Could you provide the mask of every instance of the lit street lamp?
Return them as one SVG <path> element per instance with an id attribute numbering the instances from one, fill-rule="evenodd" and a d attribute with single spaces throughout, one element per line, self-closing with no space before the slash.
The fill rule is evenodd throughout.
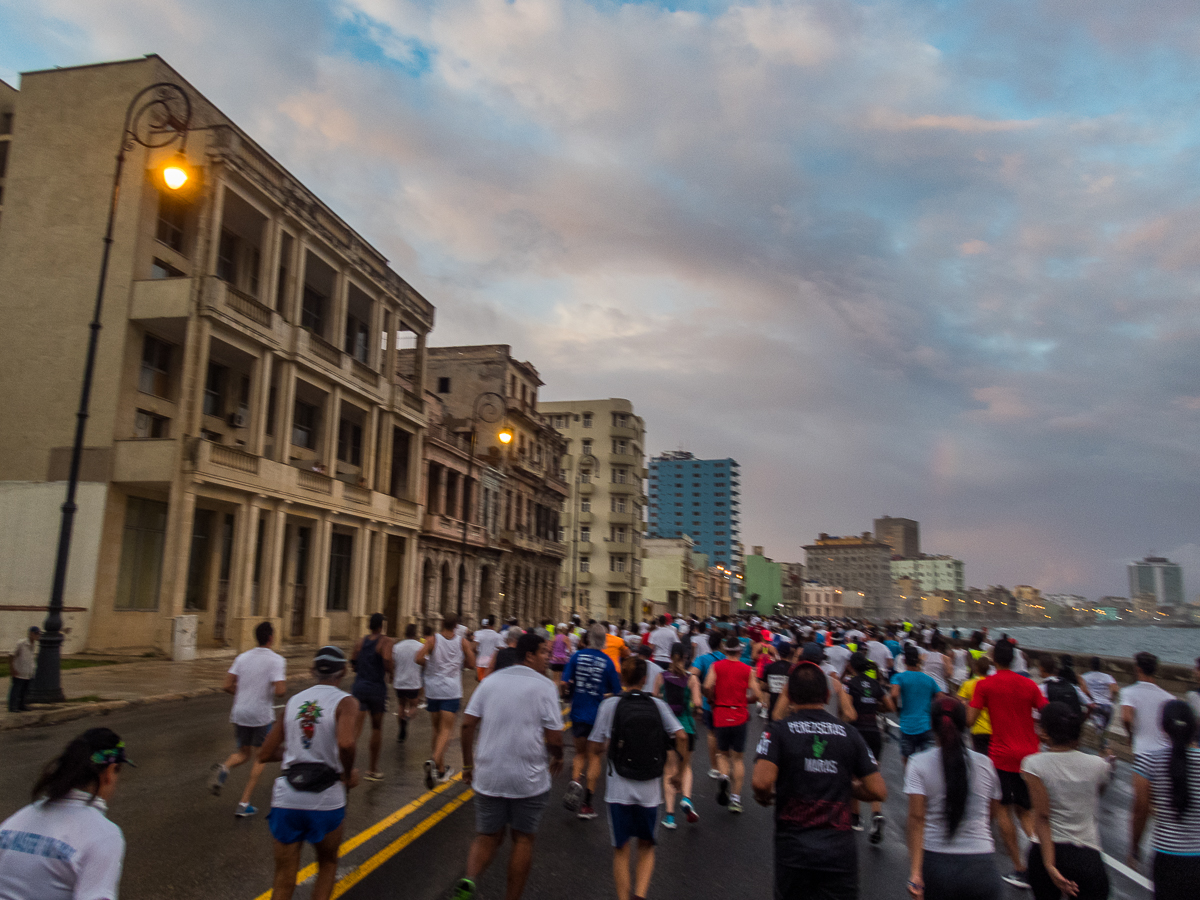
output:
<path id="1" fill-rule="evenodd" d="M 65 501 L 63 505 L 51 597 L 39 644 L 37 669 L 27 697 L 30 702 L 61 702 L 65 699 L 61 686 L 62 612 L 74 517 L 77 510 L 76 497 L 101 320 L 104 294 L 122 173 L 127 153 L 137 144 L 150 149 L 166 147 L 181 139 L 181 149 L 160 174 L 164 185 L 171 190 L 179 190 L 189 181 L 190 172 L 183 149 L 191 119 L 191 102 L 185 91 L 175 84 L 164 82 L 147 87 L 134 96 L 126 110 L 112 184 L 94 311 L 91 323 Z"/>

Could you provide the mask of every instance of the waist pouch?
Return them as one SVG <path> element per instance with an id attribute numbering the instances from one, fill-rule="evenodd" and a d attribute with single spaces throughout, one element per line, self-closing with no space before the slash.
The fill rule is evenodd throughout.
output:
<path id="1" fill-rule="evenodd" d="M 335 784 L 340 778 L 340 774 L 332 767 L 326 764 L 317 762 L 295 763 L 282 772 L 289 785 L 296 790 L 306 792 L 322 792 Z"/>

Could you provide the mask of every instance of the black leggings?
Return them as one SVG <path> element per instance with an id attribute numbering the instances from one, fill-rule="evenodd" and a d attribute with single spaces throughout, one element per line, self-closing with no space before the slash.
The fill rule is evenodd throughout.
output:
<path id="1" fill-rule="evenodd" d="M 1110 886 L 1107 871 L 1099 851 L 1071 844 L 1055 843 L 1055 866 L 1062 875 L 1079 886 L 1076 900 L 1105 900 L 1109 895 Z M 1029 848 L 1027 862 L 1027 877 L 1035 900 L 1058 900 L 1062 895 L 1051 879 L 1043 863 L 1040 844 L 1032 843 Z"/>
<path id="2" fill-rule="evenodd" d="M 1003 884 L 995 865 L 993 854 L 950 854 L 925 851 L 922 875 L 925 886 L 925 900 L 999 900 L 1003 895 Z"/>
<path id="3" fill-rule="evenodd" d="M 1156 853 L 1153 862 L 1153 877 L 1155 888 L 1155 900 L 1194 900 L 1200 878 L 1200 855 L 1183 855 Z"/>

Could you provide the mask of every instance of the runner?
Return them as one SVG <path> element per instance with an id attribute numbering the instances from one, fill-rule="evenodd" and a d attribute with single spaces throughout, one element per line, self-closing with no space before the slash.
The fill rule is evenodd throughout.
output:
<path id="1" fill-rule="evenodd" d="M 707 697 L 703 696 L 701 713 L 702 721 L 706 729 L 706 742 L 710 767 L 707 774 L 709 778 L 720 779 L 720 773 L 715 764 L 717 756 L 717 747 L 716 734 L 712 719 L 712 707 Z M 690 675 L 695 675 L 702 686 L 713 663 L 726 657 L 720 650 L 719 642 L 724 631 L 714 628 L 713 638 L 718 641 L 717 647 L 708 653 L 694 658 L 692 665 L 688 670 Z"/>
<path id="2" fill-rule="evenodd" d="M 631 651 L 625 640 L 613 632 L 615 627 L 609 626 L 605 623 L 600 624 L 607 626 L 606 631 L 605 644 L 599 648 L 609 656 L 618 672 L 621 670 L 622 661 L 632 655 Z"/>
<path id="3" fill-rule="evenodd" d="M 907 843 L 910 857 L 909 894 L 915 900 L 999 900 L 1004 890 L 995 865 L 991 820 L 996 816 L 1002 791 L 996 769 L 987 757 L 967 749 L 963 739 L 966 721 L 964 707 L 956 700 L 944 695 L 935 701 L 930 720 L 936 737 L 936 747 L 914 755 L 905 773 L 904 791 L 908 796 L 908 820 Z"/>
<path id="4" fill-rule="evenodd" d="M 0 823 L 0 898 L 6 900 L 40 900 L 44 898 L 87 898 L 91 900 L 116 900 L 125 851 L 125 841 L 121 829 L 107 818 L 107 805 L 115 794 L 122 764 L 132 764 L 125 755 L 125 745 L 116 733 L 104 727 L 87 730 L 68 743 L 61 754 L 45 768 L 32 789 L 33 801 Z"/>
<path id="5" fill-rule="evenodd" d="M 520 662 L 493 674 L 475 689 L 465 712 L 461 735 L 464 783 L 475 789 L 476 835 L 469 850 L 466 876 L 457 883 L 454 900 L 471 900 L 475 895 L 475 880 L 487 869 L 510 828 L 513 844 L 507 874 L 506 900 L 519 900 L 531 867 L 535 834 L 549 799 L 552 777 L 562 769 L 562 721 L 557 691 L 546 675 L 550 646 L 543 633 L 531 632 L 521 636 L 516 646 Z"/>
<path id="6" fill-rule="evenodd" d="M 827 675 L 815 664 L 803 662 L 797 665 L 788 680 L 789 713 L 784 719 L 771 721 L 758 742 L 753 777 L 754 798 L 764 806 L 775 803 L 775 900 L 854 900 L 858 894 L 856 838 L 850 826 L 851 799 L 873 802 L 887 800 L 887 787 L 872 754 L 857 730 L 838 721 L 824 710 L 829 691 Z"/>
<path id="7" fill-rule="evenodd" d="M 1040 712 L 1040 727 L 1047 740 L 1047 750 L 1028 756 L 1023 760 L 1021 771 L 1029 789 L 1034 816 L 1034 833 L 1028 854 L 1027 869 L 1034 900 L 1058 900 L 1064 894 L 1077 900 L 1106 900 L 1109 893 L 1109 881 L 1102 857 L 1097 823 L 1099 816 L 1099 798 L 1110 782 L 1114 770 L 1115 756 L 1106 759 L 1078 751 L 1084 717 L 1060 701 L 1050 701 Z"/>
<path id="8" fill-rule="evenodd" d="M 477 656 L 476 666 L 477 682 L 482 682 L 486 675 L 496 653 L 504 644 L 504 637 L 494 629 L 494 618 L 482 620 L 482 626 L 474 635 L 476 658 Z"/>
<path id="9" fill-rule="evenodd" d="M 384 618 L 382 613 L 376 612 L 371 615 L 369 622 L 370 633 L 356 641 L 349 661 L 357 674 L 351 692 L 360 705 L 359 734 L 368 713 L 371 721 L 371 734 L 369 742 L 369 766 L 364 778 L 369 781 L 380 781 L 384 777 L 379 768 L 379 758 L 382 741 L 382 726 L 387 700 L 386 686 L 393 672 L 392 641 L 382 633 Z"/>
<path id="10" fill-rule="evenodd" d="M 397 697 L 398 741 L 403 743 L 407 737 L 408 722 L 417 711 L 422 680 L 421 667 L 415 663 L 415 655 L 423 645 L 416 638 L 417 625 L 411 623 L 405 626 L 404 640 L 390 647 L 393 666 L 393 686 Z"/>
<path id="11" fill-rule="evenodd" d="M 551 641 L 549 668 L 552 680 L 557 688 L 561 682 L 563 672 L 572 652 L 566 624 L 559 624 Z"/>
<path id="12" fill-rule="evenodd" d="M 588 644 L 573 655 L 563 672 L 563 682 L 572 689 L 570 717 L 575 750 L 572 762 L 572 778 L 563 801 L 567 811 L 577 812 L 579 818 L 590 820 L 597 816 L 593 806 L 593 795 L 601 770 L 600 756 L 589 753 L 588 740 L 599 708 L 604 698 L 621 692 L 620 678 L 610 658 L 603 649 L 608 634 L 602 625 L 593 624 L 587 634 Z"/>
<path id="13" fill-rule="evenodd" d="M 737 638 L 728 638 L 721 644 L 725 659 L 719 660 L 710 666 L 704 682 L 704 691 L 713 705 L 713 721 L 717 744 L 716 767 L 720 775 L 716 803 L 728 807 L 731 813 L 742 813 L 741 794 L 745 778 L 744 753 L 749 713 L 747 706 L 748 693 L 753 693 L 761 702 L 765 702 L 758 683 L 749 665 L 741 661 L 742 648 Z"/>
<path id="14" fill-rule="evenodd" d="M 655 859 L 655 830 L 658 806 L 663 802 L 662 780 L 668 755 L 668 742 L 672 736 L 675 752 L 684 759 L 687 752 L 686 732 L 664 701 L 648 696 L 637 688 L 646 680 L 645 660 L 637 656 L 624 662 L 621 674 L 622 696 L 606 699 L 601 705 L 589 742 L 591 752 L 598 755 L 608 750 L 608 773 L 606 779 L 606 799 L 614 854 L 613 871 L 618 900 L 631 900 L 630 862 L 632 854 L 629 840 L 637 839 L 636 871 L 633 880 L 633 896 L 639 900 L 647 895 Z M 674 790 L 681 790 L 680 773 L 676 771 L 672 778 Z"/>
<path id="15" fill-rule="evenodd" d="M 959 687 L 958 696 L 969 706 L 973 697 L 974 691 L 979 682 L 988 675 L 991 667 L 991 662 L 985 655 L 977 658 L 971 658 L 972 675 Z M 978 753 L 988 756 L 992 730 L 988 713 L 985 709 L 979 715 L 970 729 L 973 749 Z"/>
<path id="16" fill-rule="evenodd" d="M 834 645 L 825 648 L 825 660 L 832 665 L 836 671 L 835 676 L 839 681 L 845 676 L 852 651 L 845 646 L 846 639 L 840 631 L 834 634 Z"/>
<path id="17" fill-rule="evenodd" d="M 451 736 L 463 694 L 462 683 L 462 668 L 475 666 L 475 655 L 470 645 L 454 632 L 459 620 L 456 614 L 448 613 L 443 619 L 441 632 L 430 637 L 414 657 L 414 661 L 424 668 L 426 707 L 431 714 L 432 734 L 432 756 L 425 764 L 425 782 L 427 789 L 433 789 L 437 784 L 448 782 L 453 772 L 444 762 L 445 750 Z"/>
<path id="18" fill-rule="evenodd" d="M 346 674 L 347 660 L 342 650 L 329 644 L 318 651 L 312 667 L 317 684 L 293 696 L 286 705 L 282 719 L 276 722 L 262 747 L 264 761 L 282 760 L 282 774 L 275 780 L 268 822 L 274 845 L 274 875 L 272 900 L 290 900 L 295 890 L 297 872 L 305 842 L 315 846 L 318 870 L 311 896 L 312 900 L 330 900 L 335 883 L 348 790 L 359 784 L 359 772 L 354 767 L 359 720 L 358 702 L 338 687 Z"/>
<path id="19" fill-rule="evenodd" d="M 1028 890 L 1027 876 L 1019 845 L 1016 829 L 1018 823 L 1028 837 L 1032 835 L 1031 801 L 1027 787 L 1020 774 L 1022 759 L 1038 750 L 1038 739 L 1034 730 L 1034 714 L 1048 703 L 1031 679 L 1011 671 L 1015 648 L 1011 642 L 1001 639 L 993 649 L 993 658 L 998 672 L 980 681 L 975 687 L 967 720 L 973 726 L 983 710 L 989 712 L 992 729 L 989 756 L 997 770 L 1002 790 L 1001 811 L 997 823 L 1015 870 L 1002 879 L 1014 887 Z"/>
<path id="20" fill-rule="evenodd" d="M 667 668 L 670 664 L 672 648 L 679 640 L 679 636 L 675 629 L 669 623 L 668 617 L 664 615 L 659 617 L 657 621 L 657 627 L 648 633 L 648 643 L 653 649 L 653 661 L 662 669 Z"/>
<path id="21" fill-rule="evenodd" d="M 881 684 L 867 673 L 875 670 L 872 662 L 863 651 L 853 653 L 850 662 L 851 675 L 845 686 L 855 711 L 854 725 L 861 735 L 878 763 L 883 751 L 883 737 L 879 724 L 879 713 L 895 710 L 890 698 Z M 872 844 L 878 844 L 883 840 L 884 819 L 881 802 L 876 801 L 871 804 L 872 817 L 869 839 Z M 854 799 L 852 807 L 852 825 L 855 831 L 863 831 L 859 814 L 859 802 Z"/>
<path id="22" fill-rule="evenodd" d="M 800 647 L 786 644 L 779 650 L 779 658 L 763 668 L 762 681 L 768 694 L 768 703 L 772 718 L 781 718 L 786 715 L 786 705 L 780 707 L 780 697 L 786 694 L 788 677 L 800 655 Z"/>
<path id="23" fill-rule="evenodd" d="M 1170 748 L 1170 742 L 1161 725 L 1163 706 L 1175 698 L 1158 685 L 1156 679 L 1158 659 L 1155 655 L 1147 652 L 1140 652 L 1135 656 L 1136 682 L 1121 689 L 1119 697 L 1123 724 L 1130 736 L 1132 752 L 1135 758 L 1144 754 L 1151 753 Z"/>
<path id="24" fill-rule="evenodd" d="M 519 663 L 519 659 L 516 648 L 517 642 L 525 632 L 514 623 L 507 628 L 503 635 L 503 643 L 493 656 L 490 667 L 486 671 L 487 675 Z"/>
<path id="25" fill-rule="evenodd" d="M 1119 690 L 1118 684 L 1112 675 L 1102 670 L 1102 662 L 1099 656 L 1092 656 L 1090 663 L 1090 670 L 1081 676 L 1086 685 L 1093 701 L 1090 720 L 1098 735 L 1101 747 L 1107 747 L 1107 729 L 1111 720 L 1114 706 Z"/>
<path id="26" fill-rule="evenodd" d="M 691 758 L 695 745 L 695 710 L 701 707 L 701 692 L 699 679 L 687 670 L 687 647 L 679 642 L 672 650 L 671 665 L 668 671 L 663 674 L 660 695 L 684 728 L 687 735 L 687 756 L 681 756 L 676 752 L 668 755 L 665 776 L 665 814 L 662 825 L 671 831 L 677 828 L 674 815 L 676 793 L 680 795 L 679 804 L 689 824 L 695 824 L 699 818 L 691 799 L 693 784 L 693 773 L 691 767 Z M 681 775 L 679 791 L 676 791 L 673 779 L 677 772 Z"/>
<path id="27" fill-rule="evenodd" d="M 666 666 L 661 666 L 651 658 L 656 650 L 652 645 L 642 645 L 637 648 L 636 655 L 646 662 L 646 681 L 639 689 L 653 696 L 657 694 L 661 678 Z"/>
<path id="28" fill-rule="evenodd" d="M 231 769 L 248 761 L 252 763 L 251 772 L 235 813 L 238 818 L 253 816 L 258 812 L 250 803 L 252 793 L 265 766 L 260 750 L 275 720 L 273 699 L 286 693 L 286 664 L 284 658 L 270 649 L 275 634 L 271 622 L 262 622 L 254 629 L 258 646 L 239 655 L 226 674 L 223 690 L 235 696 L 230 716 L 235 731 L 236 749 L 223 763 L 213 764 L 209 787 L 213 795 L 219 795 Z"/>
<path id="29" fill-rule="evenodd" d="M 930 715 L 931 703 L 942 692 L 936 681 L 922 670 L 919 649 L 913 644 L 908 644 L 904 649 L 905 670 L 894 674 L 891 680 L 891 700 L 899 707 L 900 749 L 905 769 L 910 757 L 930 747 L 934 743 Z"/>

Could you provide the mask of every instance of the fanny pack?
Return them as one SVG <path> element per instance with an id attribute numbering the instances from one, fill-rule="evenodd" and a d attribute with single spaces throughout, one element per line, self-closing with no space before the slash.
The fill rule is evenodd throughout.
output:
<path id="1" fill-rule="evenodd" d="M 340 774 L 334 768 L 326 764 L 318 762 L 308 762 L 306 763 L 294 763 L 282 772 L 289 785 L 296 790 L 306 792 L 321 792 L 332 786 L 340 780 Z"/>

